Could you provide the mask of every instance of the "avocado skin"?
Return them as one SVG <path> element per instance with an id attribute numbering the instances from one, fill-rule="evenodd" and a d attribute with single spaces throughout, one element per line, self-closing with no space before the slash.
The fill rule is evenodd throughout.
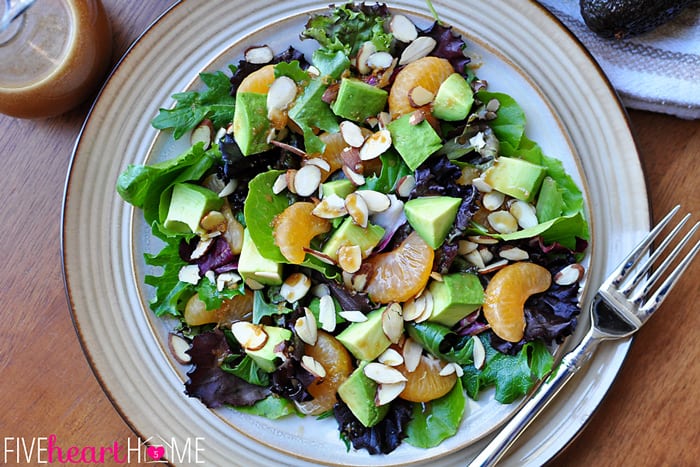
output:
<path id="1" fill-rule="evenodd" d="M 698 1 L 696 0 L 580 0 L 580 6 L 581 14 L 587 26 L 598 35 L 605 38 L 613 38 L 620 39 L 632 35 L 638 35 L 656 28 L 676 16 L 686 7 Z"/>

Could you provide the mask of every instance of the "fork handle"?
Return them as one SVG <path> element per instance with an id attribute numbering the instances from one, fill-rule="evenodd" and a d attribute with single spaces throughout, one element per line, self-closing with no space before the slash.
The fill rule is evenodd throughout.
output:
<path id="1" fill-rule="evenodd" d="M 563 357 L 561 361 L 550 373 L 547 379 L 541 384 L 530 398 L 502 429 L 469 465 L 471 467 L 479 467 L 492 466 L 496 464 L 521 434 L 543 410 L 573 376 L 591 357 L 601 340 L 590 330 L 580 343 L 570 352 Z"/>

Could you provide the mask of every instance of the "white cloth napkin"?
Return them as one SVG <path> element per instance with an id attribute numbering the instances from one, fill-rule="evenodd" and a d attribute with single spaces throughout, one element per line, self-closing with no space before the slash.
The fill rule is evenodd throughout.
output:
<path id="1" fill-rule="evenodd" d="M 700 4 L 689 7 L 671 21 L 646 34 L 620 39 L 602 39 L 587 28 L 580 14 L 579 0 L 540 0 L 541 4 L 562 21 L 578 38 L 595 58 L 617 91 L 625 107 L 669 114 L 688 119 L 700 119 Z"/>

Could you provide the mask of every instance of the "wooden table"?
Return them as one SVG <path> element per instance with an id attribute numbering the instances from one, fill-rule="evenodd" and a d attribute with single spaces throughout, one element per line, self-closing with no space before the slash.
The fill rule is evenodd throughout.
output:
<path id="1" fill-rule="evenodd" d="M 87 104 L 65 115 L 47 120 L 19 120 L 0 116 L 0 294 L 2 301 L 0 308 L 0 438 L 11 450 L 22 437 L 29 444 L 35 438 L 55 435 L 62 446 L 108 446 L 134 436 L 100 388 L 80 348 L 64 293 L 59 240 L 63 187 L 74 143 L 88 109 Z M 699 260 L 663 307 L 661 318 L 652 320 L 639 334 L 620 373 L 609 394 L 580 436 L 554 461 L 552 465 L 692 465 L 700 458 L 700 405 L 697 400 L 700 386 L 700 346 L 698 342 L 700 289 L 698 285 Z M 629 116 L 638 141 L 655 220 L 677 203 L 700 215 L 700 121 L 684 121 L 668 116 L 632 111 Z M 128 0 L 103 0 L 114 25 L 114 63 L 130 44 L 173 0 L 135 2 Z M 9 452 L 8 464 L 15 460 L 16 453 Z"/>

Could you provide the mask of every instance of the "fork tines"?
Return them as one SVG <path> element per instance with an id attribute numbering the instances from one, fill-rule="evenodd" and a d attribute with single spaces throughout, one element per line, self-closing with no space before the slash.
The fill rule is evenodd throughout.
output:
<path id="1" fill-rule="evenodd" d="M 639 307 L 640 314 L 647 315 L 656 310 L 690 264 L 700 249 L 700 239 L 692 244 L 693 239 L 700 227 L 700 222 L 695 223 L 675 246 L 670 253 L 666 253 L 667 248 L 672 245 L 674 239 L 681 231 L 690 218 L 691 214 L 686 214 L 654 249 L 654 241 L 669 224 L 674 216 L 678 213 L 680 206 L 675 206 L 651 231 L 648 235 L 622 263 L 615 272 L 612 284 L 622 294 Z M 672 264 L 677 265 L 657 288 L 656 285 Z M 663 259 L 652 272 L 652 268 L 662 257 Z M 656 286 L 656 290 L 650 297 L 649 294 Z M 685 256 L 678 260 L 686 249 Z M 645 257 L 645 262 L 638 264 Z M 631 272 L 635 273 L 629 278 Z"/>

